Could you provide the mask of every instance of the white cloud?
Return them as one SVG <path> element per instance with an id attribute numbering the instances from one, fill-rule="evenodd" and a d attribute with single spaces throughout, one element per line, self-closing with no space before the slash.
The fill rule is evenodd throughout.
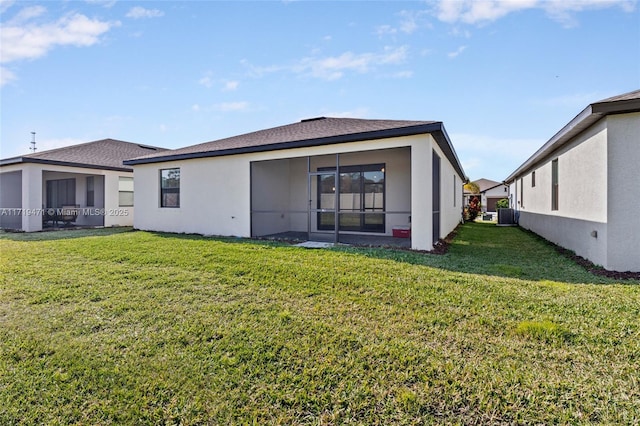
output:
<path id="1" fill-rule="evenodd" d="M 235 111 L 243 111 L 248 109 L 250 103 L 243 101 L 236 101 L 238 102 L 233 102 L 221 103 L 214 105 L 214 109 L 220 111 L 226 112 Z"/>
<path id="2" fill-rule="evenodd" d="M 213 86 L 213 82 L 210 76 L 208 75 L 207 75 L 198 80 L 198 82 L 199 84 L 207 88 L 211 88 Z"/>
<path id="3" fill-rule="evenodd" d="M 160 10 L 156 9 L 147 9 L 137 6 L 130 9 L 129 11 L 125 16 L 129 18 L 135 19 L 152 18 L 160 17 L 164 16 L 164 12 Z"/>
<path id="4" fill-rule="evenodd" d="M 263 75 L 281 71 L 286 69 L 286 67 L 273 65 L 269 66 L 256 66 L 252 64 L 246 59 L 242 59 L 240 62 L 241 65 L 247 68 L 249 76 L 256 78 L 262 77 Z"/>
<path id="5" fill-rule="evenodd" d="M 15 4 L 15 0 L 0 0 L 0 12 L 4 13 L 7 10 L 14 4 Z"/>
<path id="6" fill-rule="evenodd" d="M 90 46 L 100 42 L 100 36 L 119 24 L 119 22 L 110 22 L 93 19 L 78 13 L 72 13 L 64 16 L 56 21 L 42 24 L 29 23 L 29 19 L 43 15 L 44 10 L 38 7 L 29 7 L 23 9 L 11 20 L 5 25 L 1 33 L 0 54 L 2 64 L 27 59 L 35 59 L 43 56 L 57 46 L 67 45 L 80 46 Z"/>
<path id="7" fill-rule="evenodd" d="M 238 89 L 239 83 L 238 81 L 226 81 L 223 88 L 223 91 L 234 91 Z"/>
<path id="8" fill-rule="evenodd" d="M 425 13 L 424 11 L 410 11 L 404 10 L 398 13 L 401 19 L 400 24 L 400 31 L 405 33 L 410 34 L 416 31 L 421 25 L 422 17 Z"/>
<path id="9" fill-rule="evenodd" d="M 241 60 L 242 65 L 247 68 L 249 76 L 256 78 L 262 77 L 263 75 L 278 72 L 290 72 L 331 81 L 342 78 L 348 72 L 367 73 L 382 66 L 403 64 L 408 56 L 408 47 L 402 46 L 400 47 L 385 47 L 382 52 L 374 53 L 361 53 L 345 52 L 337 56 L 327 56 L 323 57 L 312 55 L 301 59 L 292 65 L 255 66 L 245 59 Z"/>
<path id="10" fill-rule="evenodd" d="M 549 17 L 567 26 L 572 26 L 576 24 L 574 13 L 586 10 L 602 9 L 612 7 L 620 7 L 623 11 L 628 12 L 635 10 L 635 2 L 624 0 L 485 0 L 481 1 L 471 0 L 440 0 L 435 6 L 435 14 L 439 20 L 449 23 L 484 24 L 495 21 L 512 13 L 529 9 L 540 9 L 545 11 Z"/>
<path id="11" fill-rule="evenodd" d="M 561 23 L 566 27 L 573 27 L 577 25 L 579 21 L 572 15 L 576 12 L 580 12 L 586 10 L 590 10 L 603 9 L 611 7 L 619 7 L 625 12 L 629 13 L 635 10 L 636 1 L 620 0 L 566 0 L 564 1 L 555 1 L 541 2 L 541 6 L 551 18 Z"/>
<path id="12" fill-rule="evenodd" d="M 393 77 L 396 78 L 409 78 L 413 77 L 414 73 L 415 72 L 408 70 L 404 70 L 406 71 L 400 71 L 396 73 L 393 74 Z"/>
<path id="13" fill-rule="evenodd" d="M 398 48 L 393 48 L 388 46 L 384 48 L 384 53 L 376 56 L 375 61 L 380 64 L 398 64 L 406 61 L 408 49 L 406 45 Z"/>
<path id="14" fill-rule="evenodd" d="M 341 55 L 336 57 L 315 58 L 305 58 L 300 61 L 298 65 L 294 67 L 294 71 L 302 73 L 309 73 L 313 76 L 329 80 L 333 80 L 341 78 L 344 74 L 344 70 L 355 70 L 361 72 L 367 71 L 368 65 L 372 59 L 372 54 L 366 54 L 356 55 L 351 52 L 346 52 Z"/>
<path id="15" fill-rule="evenodd" d="M 198 104 L 194 104 L 194 106 L 193 104 L 191 108 L 192 110 L 192 111 L 196 112 L 200 111 L 200 105 Z"/>
<path id="16" fill-rule="evenodd" d="M 15 74 L 11 71 L 9 70 L 5 67 L 0 67 L 0 86 L 2 86 L 11 81 L 15 80 L 16 78 Z"/>
<path id="17" fill-rule="evenodd" d="M 398 30 L 390 25 L 388 25 L 384 24 L 386 25 L 381 25 L 376 28 L 376 34 L 379 36 L 383 36 L 385 35 L 396 34 Z"/>
<path id="18" fill-rule="evenodd" d="M 431 49 L 425 48 L 420 51 L 420 56 L 426 56 L 430 55 L 435 52 Z"/>
<path id="19" fill-rule="evenodd" d="M 203 76 L 203 77 L 198 80 L 198 84 L 202 85 L 208 89 L 212 88 L 212 87 L 221 85 L 222 86 L 220 90 L 227 92 L 230 91 L 235 91 L 239 86 L 239 81 L 218 79 L 213 78 L 213 71 L 207 71 Z"/>
<path id="20" fill-rule="evenodd" d="M 433 26 L 423 18 L 429 12 L 423 11 L 419 11 L 403 10 L 396 14 L 400 19 L 396 26 L 386 24 L 376 27 L 376 34 L 380 37 L 387 35 L 394 35 L 400 32 L 407 34 L 411 34 L 422 27 L 430 28 Z"/>
<path id="21" fill-rule="evenodd" d="M 29 6 L 31 7 L 26 7 L 19 11 L 8 23 L 9 26 L 18 26 L 32 19 L 40 16 L 46 13 L 46 8 L 42 6 Z"/>
<path id="22" fill-rule="evenodd" d="M 321 78 L 327 80 L 335 80 L 343 77 L 346 71 L 352 71 L 360 73 L 366 73 L 377 66 L 402 63 L 407 58 L 407 47 L 403 46 L 398 48 L 391 48 L 387 47 L 382 53 L 369 53 L 355 54 L 352 52 L 346 52 L 338 56 L 320 58 L 314 57 L 304 58 L 296 65 L 292 69 L 295 73 L 307 74 L 317 78 Z"/>
<path id="23" fill-rule="evenodd" d="M 467 46 L 460 46 L 456 51 L 448 53 L 447 56 L 450 58 L 454 58 L 458 56 L 465 50 L 466 50 Z"/>
<path id="24" fill-rule="evenodd" d="M 453 26 L 449 32 L 449 34 L 455 37 L 459 37 L 468 39 L 471 38 L 471 33 L 470 31 L 466 29 L 462 29 L 456 26 L 454 28 Z"/>

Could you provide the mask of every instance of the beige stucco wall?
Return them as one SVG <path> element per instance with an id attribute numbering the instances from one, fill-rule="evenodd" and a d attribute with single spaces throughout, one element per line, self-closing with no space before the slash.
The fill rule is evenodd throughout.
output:
<path id="1" fill-rule="evenodd" d="M 640 220 L 638 216 L 640 209 L 640 197 L 637 192 L 640 187 L 640 113 L 614 115 L 607 117 L 608 131 L 608 143 L 607 150 L 609 159 L 608 176 L 608 204 L 607 208 L 608 224 L 607 242 L 608 250 L 607 269 L 640 272 L 640 252 L 639 248 L 640 234 Z"/>
<path id="2" fill-rule="evenodd" d="M 606 266 L 607 262 L 607 137 L 606 120 L 601 120 L 565 145 L 542 163 L 524 175 L 516 181 L 516 196 L 519 203 L 519 224 L 554 243 L 571 250 L 597 264 Z M 554 159 L 558 159 L 558 170 L 559 198 L 557 210 L 552 210 L 552 163 Z M 535 188 L 532 184 L 532 174 L 535 170 Z"/>
<path id="3" fill-rule="evenodd" d="M 135 188 L 146 188 L 135 192 L 136 217 L 133 224 L 138 229 L 170 232 L 249 237 L 251 232 L 250 206 L 251 202 L 251 162 L 303 158 L 304 162 L 296 160 L 282 162 L 283 168 L 282 172 L 273 176 L 273 182 L 265 182 L 265 186 L 284 184 L 288 179 L 290 190 L 289 206 L 306 210 L 306 157 L 333 156 L 337 153 L 341 153 L 341 165 L 349 161 L 350 153 L 357 153 L 358 157 L 379 158 L 374 151 L 383 149 L 407 147 L 411 150 L 410 164 L 404 159 L 406 166 L 411 168 L 410 189 L 410 209 L 412 213 L 412 246 L 418 249 L 431 249 L 431 201 L 429 188 L 431 180 L 431 153 L 435 143 L 430 134 L 314 147 L 157 163 L 135 165 Z M 159 200 L 160 169 L 180 167 L 180 208 L 160 208 Z M 459 208 L 448 208 L 443 218 L 455 210 L 454 219 L 446 218 L 441 229 L 445 236 L 459 222 Z M 389 202 L 405 205 L 408 199 L 398 191 L 398 196 L 404 199 L 393 200 L 392 190 L 388 188 Z M 278 194 L 270 204 L 275 207 L 282 206 L 288 201 Z M 450 175 L 453 170 L 443 155 L 442 168 Z M 451 192 L 450 180 L 443 180 L 443 195 Z M 298 225 L 306 227 L 306 218 L 297 217 Z M 301 175 L 302 179 L 291 179 L 292 174 Z M 449 198 L 449 203 L 453 205 L 453 199 Z M 399 219 L 408 221 L 408 217 Z"/>
<path id="4" fill-rule="evenodd" d="M 489 198 L 507 198 L 508 196 L 508 192 L 505 185 L 501 185 L 499 186 L 491 189 L 484 192 L 483 195 Z"/>
<path id="5" fill-rule="evenodd" d="M 520 225 L 563 247 L 567 248 L 609 270 L 628 271 L 640 271 L 640 255 L 637 249 L 637 242 L 640 237 L 640 221 L 636 219 L 635 212 L 640 211 L 640 198 L 632 195 L 640 184 L 640 113 L 609 115 L 582 133 L 536 169 L 536 188 L 531 188 L 531 171 L 523 176 L 524 191 L 523 202 L 520 206 Z M 551 210 L 551 161 L 558 157 L 559 173 L 559 208 L 555 211 Z M 520 179 L 510 185 L 520 202 Z"/>
<path id="6" fill-rule="evenodd" d="M 606 120 L 601 121 L 566 145 L 543 163 L 523 176 L 523 188 L 522 199 L 520 199 L 521 191 L 518 187 L 517 194 L 520 203 L 520 210 L 528 212 L 598 222 L 607 222 L 607 137 Z M 552 210 L 551 198 L 552 190 L 552 163 L 553 159 L 558 159 L 559 183 L 559 205 L 558 210 Z M 535 170 L 535 187 L 532 186 L 532 174 Z M 521 185 L 518 179 L 517 186 Z"/>

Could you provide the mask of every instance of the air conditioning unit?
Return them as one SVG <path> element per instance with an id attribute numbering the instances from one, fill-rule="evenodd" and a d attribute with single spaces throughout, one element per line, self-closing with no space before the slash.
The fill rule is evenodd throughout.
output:
<path id="1" fill-rule="evenodd" d="M 514 210 L 511 208 L 499 208 L 498 211 L 498 225 L 511 225 L 515 224 L 514 217 Z"/>

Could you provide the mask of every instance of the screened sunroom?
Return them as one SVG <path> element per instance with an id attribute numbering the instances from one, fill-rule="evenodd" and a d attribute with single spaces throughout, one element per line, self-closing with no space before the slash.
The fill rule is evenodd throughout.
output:
<path id="1" fill-rule="evenodd" d="M 411 204 L 411 147 L 403 147 L 369 151 L 257 161 L 251 162 L 251 237 L 293 238 L 318 241 L 349 242 L 386 241 L 392 244 L 394 235 L 403 237 L 395 239 L 396 244 L 410 246 Z"/>

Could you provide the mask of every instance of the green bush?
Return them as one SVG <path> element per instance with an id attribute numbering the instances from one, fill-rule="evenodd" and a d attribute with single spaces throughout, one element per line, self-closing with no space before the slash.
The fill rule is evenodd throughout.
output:
<path id="1" fill-rule="evenodd" d="M 509 208 L 509 203 L 508 199 L 505 198 L 500 200 L 496 203 L 496 207 L 499 208 Z"/>
<path id="2" fill-rule="evenodd" d="M 473 196 L 470 200 L 468 205 L 464 209 L 464 215 L 465 221 L 474 221 L 481 212 L 481 207 L 480 200 L 478 196 Z"/>

